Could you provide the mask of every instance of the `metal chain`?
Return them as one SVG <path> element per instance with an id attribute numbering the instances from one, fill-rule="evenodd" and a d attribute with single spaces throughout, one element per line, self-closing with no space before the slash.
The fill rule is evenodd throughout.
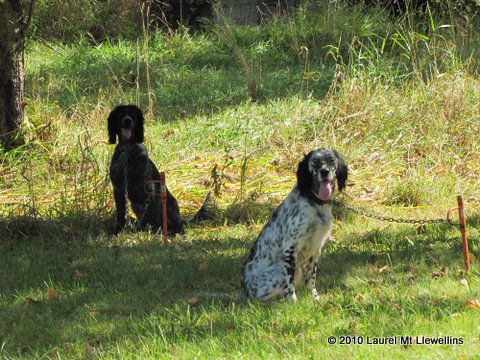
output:
<path id="1" fill-rule="evenodd" d="M 124 175 L 124 190 L 126 209 L 126 227 L 129 229 L 133 229 L 133 225 L 130 219 L 130 216 L 128 216 L 128 165 L 128 156 L 125 150 L 121 150 L 121 157 L 125 158 Z"/>
<path id="2" fill-rule="evenodd" d="M 148 195 L 144 202 L 144 204 L 141 216 L 137 219 L 138 223 L 141 224 L 145 216 L 151 201 L 151 197 Z"/>
<path id="3" fill-rule="evenodd" d="M 122 156 L 125 160 L 124 175 L 124 192 L 127 202 L 128 200 L 128 178 L 127 180 L 128 172 L 128 168 L 127 170 L 128 164 L 128 157 L 125 151 L 122 151 L 121 154 L 121 158 Z"/>
<path id="4" fill-rule="evenodd" d="M 333 204 L 346 209 L 355 213 L 362 216 L 388 222 L 395 223 L 418 224 L 430 224 L 451 223 L 447 218 L 427 219 L 405 219 L 401 218 L 401 219 L 375 214 L 369 213 L 364 210 L 355 208 L 342 202 L 334 201 Z"/>

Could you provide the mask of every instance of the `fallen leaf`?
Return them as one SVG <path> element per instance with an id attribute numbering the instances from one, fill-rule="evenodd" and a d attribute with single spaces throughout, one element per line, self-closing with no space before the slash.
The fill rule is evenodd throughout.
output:
<path id="1" fill-rule="evenodd" d="M 379 270 L 380 273 L 384 273 L 388 271 L 388 266 L 386 265 L 381 268 Z"/>
<path id="2" fill-rule="evenodd" d="M 405 265 L 404 270 L 406 272 L 412 272 L 414 268 L 414 265 L 410 262 L 409 262 Z"/>
<path id="3" fill-rule="evenodd" d="M 477 299 L 471 299 L 473 300 L 468 300 L 465 304 L 466 307 L 476 310 L 479 310 L 480 312 L 480 301 Z"/>
<path id="4" fill-rule="evenodd" d="M 88 343 L 86 343 L 85 346 L 85 353 L 89 356 L 93 356 L 95 352 L 95 347 L 93 346 Z"/>
<path id="5" fill-rule="evenodd" d="M 27 300 L 27 305 L 36 305 L 40 303 L 40 301 L 36 300 L 33 299 L 29 297 L 30 298 L 25 299 Z"/>
<path id="6" fill-rule="evenodd" d="M 90 315 L 95 316 L 99 314 L 100 312 L 100 310 L 92 307 L 87 304 L 83 305 L 87 308 L 90 314 Z"/>
<path id="7" fill-rule="evenodd" d="M 354 296 L 355 301 L 360 302 L 364 301 L 365 300 L 365 296 L 359 293 Z"/>
<path id="8" fill-rule="evenodd" d="M 199 303 L 199 299 L 197 297 L 193 297 L 191 298 L 187 301 L 188 305 L 192 306 L 193 307 L 197 306 Z"/>
<path id="9" fill-rule="evenodd" d="M 374 192 L 373 190 L 368 188 L 364 186 L 362 186 L 361 189 L 364 193 L 370 194 Z"/>
<path id="10" fill-rule="evenodd" d="M 75 269 L 73 273 L 73 279 L 78 280 L 79 280 L 86 277 L 87 275 L 83 273 L 82 273 L 77 269 Z"/>
<path id="11" fill-rule="evenodd" d="M 466 279 L 462 279 L 461 281 L 460 279 L 460 284 L 464 286 L 470 291 L 470 288 L 467 280 Z"/>
<path id="12" fill-rule="evenodd" d="M 56 290 L 52 288 L 48 288 L 47 292 L 48 296 L 49 299 L 52 300 L 54 299 L 57 300 L 59 299 L 60 295 Z"/>
<path id="13" fill-rule="evenodd" d="M 438 271 L 433 272 L 432 274 L 432 278 L 434 279 L 446 276 L 447 274 L 448 276 L 448 269 L 445 267 L 444 267 Z"/>
<path id="14" fill-rule="evenodd" d="M 476 258 L 475 255 L 470 252 L 469 253 L 469 261 L 470 263 L 474 262 Z"/>
<path id="15" fill-rule="evenodd" d="M 77 268 L 84 264 L 83 260 L 75 259 L 77 260 L 72 260 L 70 263 L 70 268 Z"/>
<path id="16" fill-rule="evenodd" d="M 166 130 L 164 133 L 164 138 L 166 138 L 170 137 L 176 133 L 178 131 L 175 129 L 168 129 L 170 130 Z"/>

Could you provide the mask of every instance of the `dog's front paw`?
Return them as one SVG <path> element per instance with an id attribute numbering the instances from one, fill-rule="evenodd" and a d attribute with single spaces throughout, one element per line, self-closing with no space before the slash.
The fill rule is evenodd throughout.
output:
<path id="1" fill-rule="evenodd" d="M 295 293 L 294 291 L 294 293 L 289 295 L 285 297 L 286 300 L 294 302 L 298 302 L 298 299 Z"/>
<path id="2" fill-rule="evenodd" d="M 284 290 L 284 291 L 283 295 L 284 299 L 295 302 L 298 300 L 296 294 L 295 289 L 295 285 L 292 283 L 291 282 Z"/>

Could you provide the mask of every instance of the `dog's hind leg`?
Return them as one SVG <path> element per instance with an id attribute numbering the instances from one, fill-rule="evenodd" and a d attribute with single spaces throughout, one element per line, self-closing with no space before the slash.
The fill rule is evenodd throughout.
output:
<path id="1" fill-rule="evenodd" d="M 244 283 L 245 293 L 249 296 L 257 298 L 264 301 L 281 298 L 283 298 L 294 301 L 298 301 L 295 292 L 295 286 L 292 280 L 290 282 L 290 277 L 284 264 L 274 264 L 260 270 L 258 269 L 251 269 L 255 274 L 248 274 L 245 276 Z"/>
<path id="2" fill-rule="evenodd" d="M 293 301 L 297 301 L 295 282 L 296 252 L 294 244 L 285 250 L 283 254 L 283 261 L 270 266 L 265 269 L 262 275 L 264 285 L 267 290 L 267 294 L 258 296 L 264 300 L 276 297 L 278 293 L 285 299 Z"/>
<path id="3" fill-rule="evenodd" d="M 250 296 L 257 298 L 264 301 L 281 298 L 284 297 L 284 289 L 287 285 L 285 281 L 286 277 L 286 274 L 283 268 L 277 265 L 273 265 L 264 269 L 260 272 L 256 274 L 245 282 L 246 293 Z"/>

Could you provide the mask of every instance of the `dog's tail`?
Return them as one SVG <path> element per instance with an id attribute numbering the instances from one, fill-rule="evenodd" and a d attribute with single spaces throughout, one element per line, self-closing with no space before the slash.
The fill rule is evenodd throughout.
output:
<path id="1" fill-rule="evenodd" d="M 185 221 L 188 224 L 196 224 L 203 220 L 210 220 L 215 218 L 217 213 L 217 208 L 215 199 L 212 196 L 210 191 L 206 196 L 205 200 L 204 200 L 202 205 L 195 215 L 190 219 Z"/>

